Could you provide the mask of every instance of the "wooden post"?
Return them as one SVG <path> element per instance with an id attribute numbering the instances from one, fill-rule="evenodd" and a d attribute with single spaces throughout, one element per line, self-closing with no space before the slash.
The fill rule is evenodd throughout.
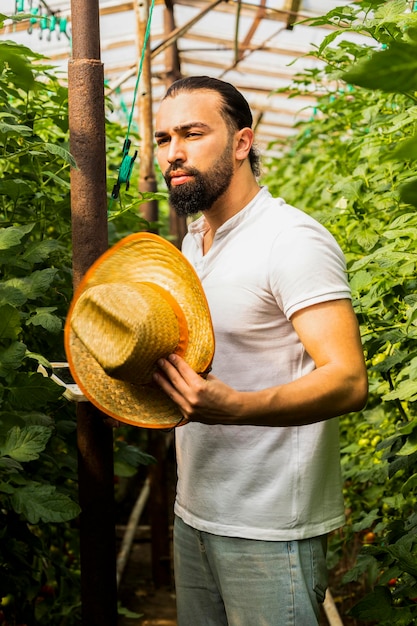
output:
<path id="1" fill-rule="evenodd" d="M 74 288 L 78 285 L 87 268 L 108 248 L 104 95 L 104 74 L 100 56 L 99 11 L 98 0 L 71 0 L 73 55 L 68 68 L 70 149 L 78 167 L 71 170 L 71 197 Z M 115 537 L 115 517 L 113 475 L 113 430 L 104 423 L 103 416 L 92 404 L 85 402 L 77 405 L 77 426 L 79 497 L 81 509 L 80 524 L 82 626 L 117 626 L 116 548 Z"/>
<path id="2" fill-rule="evenodd" d="M 138 92 L 139 122 L 139 131 L 141 139 L 139 154 L 139 166 L 140 170 L 139 187 L 139 192 L 156 192 L 157 188 L 154 165 L 154 148 L 153 127 L 151 66 L 150 51 L 150 42 L 148 39 L 144 57 Z M 149 5 L 148 0 L 138 0 L 135 5 L 139 46 L 139 59 L 142 53 L 149 14 Z M 154 199 L 141 205 L 141 211 L 145 219 L 150 222 L 158 222 L 158 202 Z M 158 231 L 157 226 L 150 229 L 153 233 Z"/>
<path id="3" fill-rule="evenodd" d="M 177 43 L 175 40 L 165 51 L 164 55 L 165 59 L 165 84 L 168 89 L 170 84 L 181 77 L 180 59 L 179 56 Z M 164 32 L 166 36 L 175 30 L 174 6 L 173 0 L 165 0 L 164 21 Z"/>
<path id="4" fill-rule="evenodd" d="M 149 452 L 156 458 L 157 463 L 149 466 L 150 493 L 149 500 L 149 506 L 151 526 L 151 548 L 153 581 L 156 588 L 171 585 L 171 558 L 170 543 L 169 512 L 167 454 L 167 434 L 155 430 L 149 432 Z"/>
<path id="5" fill-rule="evenodd" d="M 170 46 L 165 51 L 165 65 L 166 69 L 165 78 L 165 83 L 167 89 L 173 81 L 181 78 L 181 70 L 177 43 L 175 39 Z M 187 231 L 186 218 L 183 216 L 179 217 L 173 209 L 170 209 L 169 216 L 169 228 L 173 243 L 179 248 Z M 173 0 L 165 0 L 164 21 L 164 32 L 166 37 L 175 30 L 174 5 Z"/>

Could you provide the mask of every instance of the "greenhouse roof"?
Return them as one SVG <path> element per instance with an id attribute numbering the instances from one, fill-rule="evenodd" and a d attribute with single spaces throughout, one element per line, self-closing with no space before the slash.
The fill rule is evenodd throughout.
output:
<path id="1" fill-rule="evenodd" d="M 320 62 L 307 54 L 319 45 L 329 32 L 328 27 L 308 26 L 308 20 L 337 7 L 348 4 L 348 0 L 254 0 L 250 1 L 222 0 L 156 0 L 151 7 L 150 46 L 151 54 L 152 99 L 155 106 L 172 80 L 179 75 L 185 76 L 204 74 L 224 79 L 236 85 L 244 94 L 251 106 L 254 115 L 257 145 L 264 151 L 272 141 L 283 139 L 293 132 L 296 123 L 310 118 L 313 112 L 316 94 L 311 89 L 311 95 L 289 99 L 287 90 L 295 74 L 304 69 L 314 69 Z M 107 91 L 112 97 L 115 107 L 115 115 L 122 124 L 126 123 L 132 109 L 142 46 L 140 32 L 141 12 L 148 10 L 143 1 L 99 0 L 101 52 Z M 69 0 L 2 0 L 2 13 L 12 17 L 17 7 L 27 13 L 32 10 L 33 18 L 16 23 L 8 19 L 0 33 L 1 39 L 11 39 L 45 55 L 65 74 L 71 54 L 71 4 Z"/>

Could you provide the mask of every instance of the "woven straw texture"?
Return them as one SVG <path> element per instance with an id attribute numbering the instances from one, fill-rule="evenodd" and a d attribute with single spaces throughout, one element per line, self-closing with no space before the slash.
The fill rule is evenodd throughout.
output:
<path id="1" fill-rule="evenodd" d="M 175 351 L 180 341 L 180 332 L 177 317 L 168 302 L 156 291 L 148 285 L 128 285 L 117 283 L 107 283 L 91 287 L 82 293 L 75 304 L 72 322 L 72 327 L 78 337 L 109 376 L 136 384 L 147 384 L 151 382 L 157 360 Z"/>
<path id="2" fill-rule="evenodd" d="M 154 428 L 172 428 L 182 421 L 182 415 L 175 405 L 155 383 L 143 384 L 132 383 L 132 374 L 117 372 L 117 363 L 125 358 L 123 342 L 115 349 L 116 342 L 111 330 L 112 326 L 101 328 L 93 323 L 87 331 L 83 329 L 83 342 L 73 329 L 77 326 L 77 309 L 85 297 L 84 293 L 92 287 L 102 306 L 106 290 L 116 294 L 122 283 L 123 289 L 119 297 L 124 299 L 123 325 L 137 333 L 141 330 L 135 327 L 134 308 L 144 296 L 142 283 L 158 286 L 170 294 L 178 304 L 186 320 L 188 331 L 188 344 L 176 350 L 196 372 L 202 373 L 210 366 L 214 352 L 214 338 L 208 305 L 197 274 L 182 254 L 170 243 L 158 236 L 147 233 L 140 233 L 125 238 L 99 258 L 87 272 L 74 296 L 65 327 L 65 345 L 69 364 L 75 380 L 86 397 L 102 411 L 118 420 L 138 426 Z M 137 366 L 141 358 L 140 350 L 151 351 L 154 334 L 152 324 L 171 326 L 169 319 L 163 312 L 147 326 L 147 334 L 131 353 L 131 362 Z M 143 354 L 143 371 L 138 375 L 141 380 L 148 380 L 156 364 L 145 364 L 147 354 Z M 116 366 L 116 376 L 123 376 L 123 381 L 105 373 L 102 365 L 111 366 L 111 359 Z M 99 355 L 102 366 L 93 354 Z M 158 337 L 163 329 L 158 327 Z"/>

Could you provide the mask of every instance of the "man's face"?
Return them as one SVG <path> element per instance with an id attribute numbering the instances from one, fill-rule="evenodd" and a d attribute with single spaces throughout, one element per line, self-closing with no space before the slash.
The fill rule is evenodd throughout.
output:
<path id="1" fill-rule="evenodd" d="M 215 91 L 206 91 L 184 92 L 163 101 L 157 116 L 155 137 L 158 145 L 158 161 L 169 189 L 171 205 L 179 215 L 189 215 L 210 209 L 228 188 L 234 173 L 233 140 L 224 120 L 220 114 L 220 97 Z"/>

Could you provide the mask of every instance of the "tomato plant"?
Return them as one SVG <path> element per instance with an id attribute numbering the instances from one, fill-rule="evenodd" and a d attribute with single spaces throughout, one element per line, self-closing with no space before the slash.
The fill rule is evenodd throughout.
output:
<path id="1" fill-rule="evenodd" d="M 68 151 L 68 91 L 40 56 L 25 47 L 3 39 L 0 43 L 0 380 L 0 623 L 11 626 L 68 624 L 80 624 L 78 489 L 75 406 L 63 398 L 60 387 L 37 372 L 38 365 L 54 360 L 65 360 L 63 345 L 63 324 L 72 294 L 70 196 L 69 168 L 76 164 Z M 146 443 L 142 434 L 131 429 L 124 443 L 115 445 L 115 473 L 125 476 L 134 474 L 140 465 L 151 459 L 139 449 Z M 112 207 L 110 240 L 115 240 L 125 233 L 126 228 L 142 229 L 146 224 L 136 211 L 142 200 L 124 197 L 122 202 Z M 123 130 L 116 125 L 108 124 L 109 171 L 116 170 L 119 157 L 118 146 L 123 146 Z"/>
<path id="2" fill-rule="evenodd" d="M 416 623 L 417 617 L 416 597 L 417 573 L 417 472 L 417 428 L 416 411 L 417 389 L 417 298 L 416 294 L 417 228 L 417 187 L 414 162 L 416 158 L 417 82 L 414 68 L 417 51 L 417 14 L 412 3 L 401 0 L 354 2 L 335 9 L 312 24 L 331 24 L 334 28 L 314 53 L 323 63 L 322 70 L 300 72 L 292 86 L 293 98 L 313 88 L 321 94 L 310 120 L 299 124 L 298 133 L 282 146 L 283 156 L 268 163 L 265 180 L 276 195 L 312 214 L 329 228 L 345 252 L 355 308 L 358 317 L 369 374 L 370 394 L 368 405 L 359 415 L 348 415 L 341 419 L 341 449 L 345 486 L 344 491 L 348 516 L 343 541 L 336 540 L 334 549 L 350 551 L 359 535 L 362 547 L 354 566 L 345 576 L 345 583 L 366 577 L 370 593 L 351 610 L 355 619 L 372 620 L 384 625 Z M 367 41 L 358 41 L 350 36 L 354 34 L 367 34 Z"/>

